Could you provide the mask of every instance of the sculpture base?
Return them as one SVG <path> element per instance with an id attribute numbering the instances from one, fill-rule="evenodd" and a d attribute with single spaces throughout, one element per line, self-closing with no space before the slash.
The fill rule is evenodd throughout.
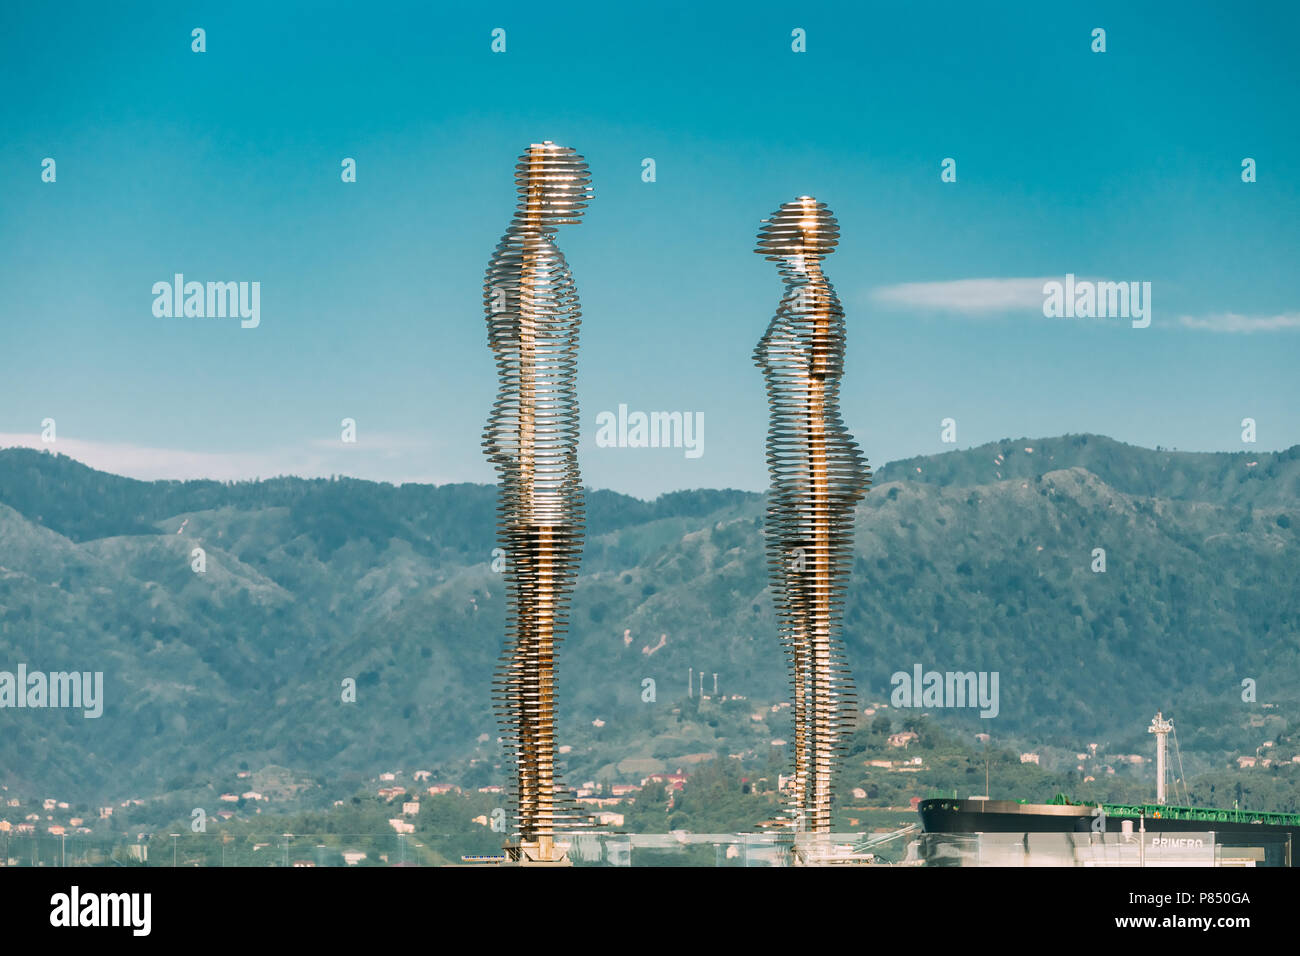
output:
<path id="1" fill-rule="evenodd" d="M 559 867 L 573 866 L 567 854 L 567 846 L 552 846 L 547 853 L 537 842 L 521 842 L 519 843 L 508 843 L 502 846 L 507 858 L 499 865 L 506 866 Z"/>

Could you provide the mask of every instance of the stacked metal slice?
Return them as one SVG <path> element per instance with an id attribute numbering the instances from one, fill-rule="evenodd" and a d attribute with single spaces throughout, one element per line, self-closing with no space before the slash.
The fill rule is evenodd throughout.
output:
<path id="1" fill-rule="evenodd" d="M 805 195 L 783 205 L 762 224 L 755 252 L 776 263 L 785 284 L 785 296 L 753 356 L 765 375 L 770 411 L 767 458 L 771 481 L 765 540 L 781 640 L 790 665 L 794 725 L 792 794 L 784 825 L 814 834 L 830 832 L 833 760 L 856 719 L 856 700 L 843 652 L 842 629 L 843 597 L 852 564 L 855 507 L 872 480 L 865 459 L 839 416 L 839 389 L 845 345 L 844 313 L 833 288 L 822 271 L 822 262 L 836 247 L 839 226 L 825 204 Z"/>
<path id="2" fill-rule="evenodd" d="M 526 862 L 557 862 L 564 854 L 556 844 L 556 832 L 585 822 L 558 780 L 555 742 L 556 650 L 567 628 L 570 600 L 577 574 L 584 524 L 584 507 L 577 456 L 579 421 L 575 374 L 581 311 L 573 277 L 553 238 L 558 225 L 578 223 L 591 195 L 588 165 L 573 149 L 546 142 L 530 146 L 516 165 L 518 208 L 488 267 L 484 287 L 489 342 L 496 355 L 500 387 L 482 443 L 499 476 L 498 541 L 506 553 L 506 577 L 509 606 L 507 641 L 494 685 L 497 711 L 515 771 L 511 794 L 519 840 L 515 849 Z"/>

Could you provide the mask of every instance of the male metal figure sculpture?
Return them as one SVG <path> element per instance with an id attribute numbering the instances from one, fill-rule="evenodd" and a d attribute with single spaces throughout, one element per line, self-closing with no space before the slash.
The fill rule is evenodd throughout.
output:
<path id="1" fill-rule="evenodd" d="M 505 552 L 509 617 L 507 643 L 495 681 L 497 709 L 514 767 L 512 787 L 518 842 L 504 847 L 512 863 L 566 863 L 565 846 L 557 843 L 557 832 L 578 822 L 574 803 L 563 798 L 555 764 L 555 651 L 566 628 L 583 535 L 583 501 L 577 457 L 579 417 L 575 377 L 580 310 L 572 275 L 553 238 L 558 225 L 577 223 L 591 196 L 588 165 L 573 149 L 547 142 L 531 145 L 516 165 L 518 208 L 487 269 L 484 291 L 489 343 L 496 354 L 500 388 L 484 434 L 484 447 L 500 478 L 498 539 Z"/>

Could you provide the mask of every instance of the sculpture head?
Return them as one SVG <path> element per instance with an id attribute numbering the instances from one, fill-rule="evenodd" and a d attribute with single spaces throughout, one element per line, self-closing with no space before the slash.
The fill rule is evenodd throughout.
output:
<path id="1" fill-rule="evenodd" d="M 826 205 L 809 196 L 802 196 L 785 204 L 764 221 L 758 236 L 758 247 L 753 251 L 777 263 L 782 271 L 807 272 L 810 264 L 818 262 L 834 251 L 839 235 L 837 222 Z"/>
<path id="2" fill-rule="evenodd" d="M 589 168 L 584 158 L 573 149 L 546 142 L 531 145 L 516 164 L 516 180 L 519 199 L 516 221 L 525 226 L 534 226 L 546 233 L 561 225 L 578 223 L 592 196 Z"/>

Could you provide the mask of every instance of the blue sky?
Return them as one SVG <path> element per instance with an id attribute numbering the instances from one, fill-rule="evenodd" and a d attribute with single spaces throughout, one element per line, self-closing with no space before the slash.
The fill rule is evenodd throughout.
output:
<path id="1" fill-rule="evenodd" d="M 683 487 L 765 488 L 766 399 L 751 354 L 782 294 L 775 268 L 751 252 L 760 219 L 801 193 L 827 201 L 841 223 L 842 243 L 825 267 L 846 308 L 849 339 L 842 414 L 872 463 L 941 450 L 940 420 L 957 419 L 959 448 L 1003 438 L 1092 431 L 1144 446 L 1241 450 L 1241 419 L 1255 417 L 1261 450 L 1300 444 L 1300 136 L 1297 132 L 1299 8 L 1292 4 L 950 4 L 736 5 L 510 5 L 444 11 L 430 4 L 318 5 L 290 12 L 265 4 L 4 6 L 0 18 L 0 444 L 34 444 L 140 478 L 339 473 L 392 481 L 492 481 L 479 441 L 496 386 L 480 299 L 483 270 L 512 213 L 514 159 L 531 142 L 548 139 L 578 148 L 591 164 L 595 198 L 584 223 L 560 233 L 585 306 L 579 385 L 586 483 L 645 496 Z M 1066 275 L 1152 283 L 1152 326 L 1135 330 L 1123 319 L 1045 319 L 1032 282 Z M 151 285 L 179 271 L 189 279 L 261 282 L 261 326 L 242 330 L 237 320 L 155 318 Z M 619 407 L 704 413 L 705 450 L 596 448 L 596 414 Z M 57 443 L 41 446 L 40 421 L 57 420 Z M 342 418 L 357 420 L 358 443 L 340 443 Z M 342 158 L 357 159 L 357 183 L 340 182 Z M 957 183 L 940 182 L 943 158 L 957 160 Z M 207 30 L 207 53 L 191 52 L 192 28 Z M 1241 182 L 1242 158 L 1256 159 L 1258 182 Z M 791 52 L 793 28 L 807 30 L 807 53 Z M 489 50 L 494 27 L 506 29 L 506 53 Z M 43 158 L 57 160 L 57 182 L 41 182 Z M 1093 28 L 1106 29 L 1106 53 L 1091 52 Z M 641 182 L 644 157 L 656 160 L 657 182 Z"/>

